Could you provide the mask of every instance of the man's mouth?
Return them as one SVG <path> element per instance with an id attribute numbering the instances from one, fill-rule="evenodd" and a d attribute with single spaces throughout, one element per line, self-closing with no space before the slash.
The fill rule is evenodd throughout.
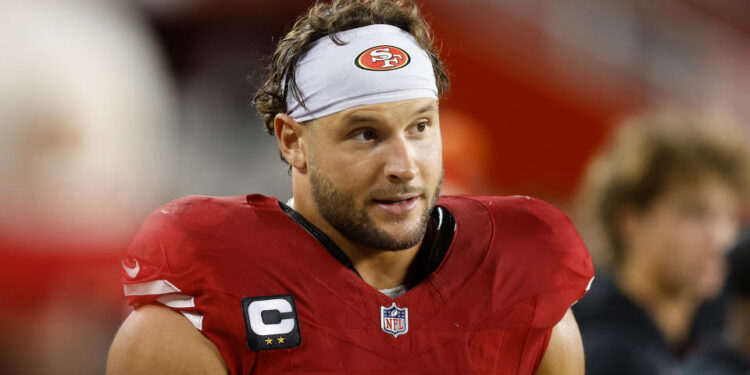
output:
<path id="1" fill-rule="evenodd" d="M 401 196 L 387 197 L 373 200 L 379 207 L 391 215 L 398 216 L 404 215 L 411 211 L 416 206 L 420 196 L 411 196 Z"/>

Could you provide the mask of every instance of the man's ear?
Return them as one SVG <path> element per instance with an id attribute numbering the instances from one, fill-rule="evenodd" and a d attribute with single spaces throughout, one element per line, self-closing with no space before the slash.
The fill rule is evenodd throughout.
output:
<path id="1" fill-rule="evenodd" d="M 286 114 L 280 113 L 275 116 L 274 121 L 274 127 L 275 133 L 282 155 L 289 165 L 298 170 L 303 171 L 306 169 L 306 150 L 304 140 L 304 136 L 306 133 L 306 129 L 305 125 L 298 123 Z"/>

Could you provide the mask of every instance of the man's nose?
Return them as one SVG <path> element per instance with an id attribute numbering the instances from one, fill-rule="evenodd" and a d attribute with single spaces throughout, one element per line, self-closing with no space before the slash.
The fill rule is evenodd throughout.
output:
<path id="1" fill-rule="evenodd" d="M 418 167 L 416 161 L 417 154 L 415 148 L 406 137 L 397 137 L 392 139 L 387 152 L 386 160 L 384 169 L 384 173 L 387 179 L 393 183 L 401 183 L 410 181 L 418 175 Z"/>

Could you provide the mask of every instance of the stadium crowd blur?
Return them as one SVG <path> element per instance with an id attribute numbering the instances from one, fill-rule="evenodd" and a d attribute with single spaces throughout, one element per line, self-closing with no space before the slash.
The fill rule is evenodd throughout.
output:
<path id="1" fill-rule="evenodd" d="M 0 2 L 0 257 L 0 374 L 103 374 L 108 345 L 127 311 L 122 296 L 119 255 L 143 218 L 160 203 L 189 194 L 227 195 L 251 192 L 290 198 L 290 184 L 273 139 L 266 136 L 249 100 L 261 75 L 261 61 L 285 29 L 312 1 L 210 0 L 13 0 Z M 674 108 L 692 108 L 685 125 L 708 111 L 740 124 L 734 140 L 747 140 L 750 124 L 750 3 L 742 0 L 605 0 L 601 1 L 433 0 L 422 2 L 452 76 L 453 87 L 441 105 L 447 193 L 532 195 L 552 202 L 572 216 L 599 266 L 599 276 L 577 310 L 587 352 L 616 359 L 620 343 L 591 348 L 588 331 L 596 330 L 596 302 L 609 292 L 631 294 L 617 276 L 618 268 L 595 229 L 601 222 L 575 209 L 574 199 L 590 162 L 623 137 L 619 120 L 667 103 Z M 677 273 L 701 295 L 699 313 L 654 314 L 637 298 L 628 305 L 663 346 L 633 360 L 642 362 L 659 350 L 671 373 L 729 374 L 748 365 L 750 354 L 749 239 L 725 258 L 742 223 L 748 224 L 748 207 L 738 199 L 728 204 L 742 221 L 720 216 L 721 225 L 739 226 L 714 237 L 704 259 L 696 255 L 690 260 L 710 269 L 703 278 L 692 271 L 674 270 L 689 250 L 660 253 L 653 273 L 667 275 Z M 623 244 L 640 241 L 653 245 L 671 232 L 636 236 L 639 216 L 630 210 L 632 220 L 622 219 Z M 665 120 L 680 135 L 682 121 Z M 701 185 L 687 178 L 685 186 L 699 190 Z M 645 151 L 636 148 L 623 151 L 634 155 Z M 698 331 L 713 341 L 699 341 Z M 677 240 L 695 246 L 690 237 Z"/>

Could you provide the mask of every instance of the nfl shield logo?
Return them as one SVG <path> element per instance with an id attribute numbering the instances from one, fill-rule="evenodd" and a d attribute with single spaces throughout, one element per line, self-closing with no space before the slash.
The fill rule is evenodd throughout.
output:
<path id="1" fill-rule="evenodd" d="M 396 306 L 395 302 L 388 308 L 381 306 L 381 312 L 380 316 L 381 320 L 381 328 L 385 333 L 391 334 L 395 337 L 408 332 L 408 308 L 400 308 Z"/>

